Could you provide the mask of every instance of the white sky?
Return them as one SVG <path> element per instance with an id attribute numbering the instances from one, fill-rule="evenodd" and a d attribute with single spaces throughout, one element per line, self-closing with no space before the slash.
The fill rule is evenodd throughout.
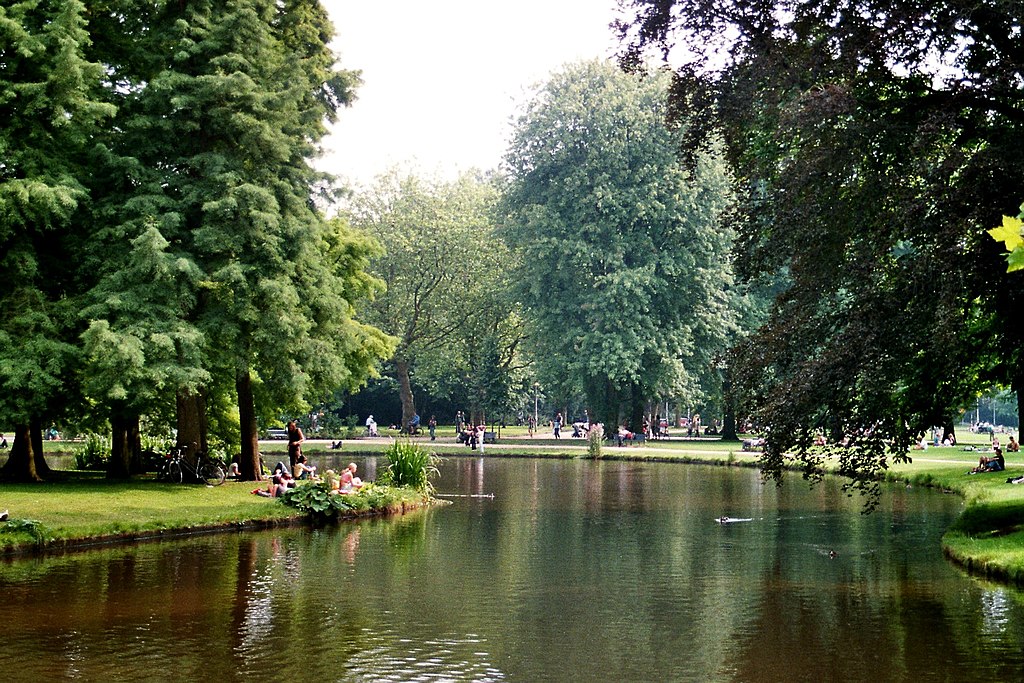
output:
<path id="1" fill-rule="evenodd" d="M 353 106 L 341 112 L 333 133 L 325 142 L 325 155 L 316 166 L 359 184 L 368 184 L 378 174 L 395 165 L 410 166 L 448 179 L 469 168 L 498 168 L 508 137 L 510 120 L 529 88 L 569 61 L 612 57 L 617 45 L 609 25 L 616 16 L 616 0 L 520 0 L 514 3 L 491 0 L 323 0 L 336 28 L 335 48 L 343 68 L 362 70 L 363 83 Z"/>

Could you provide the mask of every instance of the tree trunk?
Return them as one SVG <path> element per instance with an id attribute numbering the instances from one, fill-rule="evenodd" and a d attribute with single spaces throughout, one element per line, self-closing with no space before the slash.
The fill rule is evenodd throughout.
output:
<path id="1" fill-rule="evenodd" d="M 50 477 L 52 470 L 49 466 L 44 457 L 43 436 L 42 419 L 38 417 L 31 417 L 29 423 L 30 437 L 33 450 L 33 459 L 36 475 L 44 480 Z"/>
<path id="2" fill-rule="evenodd" d="M 416 412 L 409 371 L 409 361 L 405 359 L 395 359 L 395 369 L 396 377 L 399 383 L 399 391 L 402 410 L 402 423 L 399 428 L 404 431 L 411 421 Z"/>
<path id="3" fill-rule="evenodd" d="M 944 420 L 943 429 L 943 440 L 951 437 L 954 442 L 955 440 L 955 420 L 951 418 Z"/>
<path id="4" fill-rule="evenodd" d="M 14 439 L 8 459 L 2 470 L 4 477 L 15 481 L 23 481 L 38 482 L 43 481 L 40 471 L 39 460 L 45 465 L 41 447 L 37 449 L 33 444 L 30 425 L 26 423 L 15 424 L 14 431 Z"/>
<path id="5" fill-rule="evenodd" d="M 203 451 L 208 451 L 208 422 L 206 414 L 206 398 L 204 393 L 181 388 L 176 395 L 176 415 L 177 437 L 176 443 L 177 447 L 188 446 L 190 451 L 196 449 Z"/>
<path id="6" fill-rule="evenodd" d="M 236 375 L 236 389 L 239 412 L 241 439 L 241 447 L 239 467 L 240 478 L 245 481 L 259 481 L 263 479 L 258 442 L 258 429 L 255 406 L 250 373 L 247 367 Z"/>
<path id="7" fill-rule="evenodd" d="M 53 470 L 49 466 L 44 457 L 42 418 L 36 417 L 32 417 L 29 422 L 30 436 L 34 455 L 33 460 L 36 474 L 44 480 L 48 479 L 52 474 Z"/>
<path id="8" fill-rule="evenodd" d="M 736 426 L 734 400 L 731 394 L 732 390 L 731 380 L 727 378 L 723 380 L 722 394 L 723 392 L 723 424 L 721 434 L 721 441 L 739 441 Z"/>
<path id="9" fill-rule="evenodd" d="M 605 386 L 603 406 L 601 412 L 604 424 L 604 432 L 606 435 L 618 433 L 620 410 L 620 398 L 619 393 L 610 380 L 605 380 Z"/>
<path id="10" fill-rule="evenodd" d="M 130 479 L 131 446 L 130 441 L 130 419 L 113 410 L 110 418 L 112 429 L 112 441 L 111 456 L 108 464 L 107 473 L 107 479 Z"/>
<path id="11" fill-rule="evenodd" d="M 1024 386 L 1024 377 L 1018 377 L 1011 380 L 1011 389 L 1017 397 L 1018 424 L 1017 428 L 1019 436 L 1024 427 L 1024 423 L 1021 418 L 1024 416 L 1024 406 L 1021 401 L 1021 387 Z"/>
<path id="12" fill-rule="evenodd" d="M 629 410 L 628 414 L 629 424 L 629 431 L 636 433 L 642 431 L 645 403 L 644 399 L 641 395 L 641 389 L 639 384 L 634 382 L 629 389 Z"/>
<path id="13" fill-rule="evenodd" d="M 126 428 L 127 445 L 129 450 L 129 471 L 133 474 L 141 474 L 145 472 L 145 468 L 142 456 L 140 422 L 140 418 L 137 414 L 126 419 L 127 424 Z"/>

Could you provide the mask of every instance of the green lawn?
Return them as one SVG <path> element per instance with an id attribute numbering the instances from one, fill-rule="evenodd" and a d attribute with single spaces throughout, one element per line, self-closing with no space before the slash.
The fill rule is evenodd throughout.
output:
<path id="1" fill-rule="evenodd" d="M 251 495 L 254 483 L 227 482 L 218 488 L 195 485 L 172 485 L 146 480 L 126 482 L 109 482 L 99 473 L 68 473 L 61 481 L 42 484 L 21 484 L 5 483 L 0 489 L 0 508 L 9 510 L 9 523 L 0 526 L 0 549 L 43 543 L 60 545 L 66 540 L 115 535 L 144 535 L 155 532 L 221 525 L 226 523 L 294 520 L 297 511 L 280 504 L 277 500 Z"/>

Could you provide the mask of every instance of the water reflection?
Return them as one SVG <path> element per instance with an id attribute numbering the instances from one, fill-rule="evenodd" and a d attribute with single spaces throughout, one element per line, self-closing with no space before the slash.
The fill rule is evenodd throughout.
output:
<path id="1" fill-rule="evenodd" d="M 886 496 L 879 513 L 867 516 L 831 482 L 809 491 L 801 482 L 780 489 L 762 485 L 753 471 L 659 464 L 451 458 L 443 466 L 438 491 L 453 494 L 453 505 L 388 520 L 367 520 L 327 529 L 293 529 L 219 535 L 51 558 L 12 561 L 0 566 L 0 585 L 8 605 L 0 667 L 16 679 L 155 680 L 178 678 L 245 680 L 594 680 L 777 681 L 784 680 L 1016 680 L 1024 665 L 1024 609 L 1019 591 L 968 580 L 943 561 L 937 541 L 960 506 L 951 496 L 899 489 Z M 721 525 L 722 514 L 751 521 Z"/>

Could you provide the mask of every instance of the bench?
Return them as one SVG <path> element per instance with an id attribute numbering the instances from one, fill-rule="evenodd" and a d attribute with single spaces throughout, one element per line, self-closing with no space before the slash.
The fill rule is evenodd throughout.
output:
<path id="1" fill-rule="evenodd" d="M 634 432 L 631 437 L 621 437 L 616 433 L 611 434 L 606 437 L 608 441 L 614 441 L 618 446 L 622 446 L 627 442 L 634 444 L 643 444 L 646 440 L 646 435 L 641 432 Z"/>
<path id="2" fill-rule="evenodd" d="M 497 442 L 496 432 L 490 431 L 484 431 L 484 444 L 493 444 Z"/>

